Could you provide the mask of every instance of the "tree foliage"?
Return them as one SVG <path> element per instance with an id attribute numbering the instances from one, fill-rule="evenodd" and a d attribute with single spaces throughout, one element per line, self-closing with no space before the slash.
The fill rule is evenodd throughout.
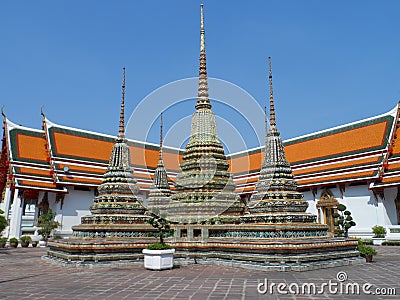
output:
<path id="1" fill-rule="evenodd" d="M 8 223 L 4 215 L 3 216 L 4 212 L 4 211 L 0 209 L 0 236 L 1 238 L 1 234 L 3 230 L 7 227 Z"/>
<path id="2" fill-rule="evenodd" d="M 346 210 L 346 206 L 340 203 L 337 207 L 337 212 L 333 213 L 333 216 L 335 220 L 334 226 L 335 225 L 337 233 L 338 236 L 343 237 L 348 237 L 348 230 L 352 227 L 356 225 L 356 223 L 354 222 L 350 211 Z"/>
<path id="3" fill-rule="evenodd" d="M 61 225 L 60 224 L 59 222 L 54 220 L 55 216 L 55 212 L 54 214 L 50 208 L 48 212 L 42 215 L 38 218 L 37 226 L 41 228 L 38 231 L 39 234 L 42 235 L 44 240 L 47 241 L 53 229 L 57 228 Z"/>
<path id="4" fill-rule="evenodd" d="M 169 223 L 165 218 L 158 216 L 154 216 L 148 220 L 148 223 L 156 229 L 157 229 L 157 233 L 155 235 L 159 237 L 159 242 L 161 245 L 165 245 L 164 240 L 165 236 L 173 233 L 173 229 L 170 228 L 170 224 Z"/>
<path id="5" fill-rule="evenodd" d="M 382 226 L 381 226 L 375 225 L 377 226 L 372 227 L 372 231 L 374 234 L 374 238 L 384 238 L 386 234 L 386 229 Z"/>

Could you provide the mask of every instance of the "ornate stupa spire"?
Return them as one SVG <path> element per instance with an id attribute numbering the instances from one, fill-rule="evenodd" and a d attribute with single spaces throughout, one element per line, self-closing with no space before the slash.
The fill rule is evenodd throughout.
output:
<path id="1" fill-rule="evenodd" d="M 238 201 L 238 196 L 234 193 L 235 187 L 230 173 L 228 172 L 229 164 L 226 160 L 223 146 L 218 138 L 215 115 L 211 109 L 211 104 L 209 98 L 206 62 L 205 41 L 204 16 L 204 8 L 201 4 L 200 33 L 200 59 L 198 89 L 198 98 L 195 106 L 196 110 L 192 117 L 191 135 L 182 158 L 182 162 L 180 165 L 182 172 L 177 175 L 176 182 L 176 189 L 177 193 L 172 196 L 172 202 L 168 209 L 169 217 L 181 223 L 192 223 L 225 213 L 224 212 L 228 213 L 233 211 L 238 212 L 243 210 Z"/>
<path id="2" fill-rule="evenodd" d="M 122 92 L 122 96 L 120 112 L 119 132 L 111 153 L 109 163 L 106 172 L 103 176 L 102 182 L 98 188 L 98 196 L 96 196 L 90 208 L 92 215 L 82 217 L 82 224 L 74 227 L 74 236 L 85 236 L 86 229 L 89 234 L 95 234 L 100 227 L 97 225 L 119 226 L 125 224 L 145 223 L 148 217 L 145 214 L 147 210 L 143 205 L 141 199 L 136 195 L 139 191 L 136 181 L 134 177 L 130 159 L 130 149 L 125 138 L 124 127 L 125 74 L 125 68 L 123 69 Z M 105 232 L 106 235 L 111 236 L 117 233 Z"/>
<path id="3" fill-rule="evenodd" d="M 274 104 L 273 90 L 272 77 L 272 70 L 271 57 L 268 57 L 269 76 L 269 82 L 270 94 L 269 98 L 270 106 L 270 126 L 272 127 L 276 127 L 275 109 Z"/>
<path id="4" fill-rule="evenodd" d="M 163 115 L 161 112 L 160 117 L 160 135 L 159 139 L 160 137 L 159 143 L 160 147 L 159 154 L 159 161 L 162 161 L 163 159 L 163 148 L 162 150 L 163 144 Z"/>
<path id="5" fill-rule="evenodd" d="M 120 110 L 119 129 L 118 136 L 117 140 L 124 140 L 125 138 L 125 123 L 124 119 L 125 115 L 125 94 L 126 74 L 126 70 L 124 66 L 123 70 L 122 87 L 122 93 Z"/>
<path id="6" fill-rule="evenodd" d="M 170 203 L 171 199 L 170 198 L 171 192 L 170 187 L 168 181 L 168 176 L 166 170 L 164 166 L 163 157 L 163 117 L 161 112 L 160 119 L 160 142 L 159 159 L 157 167 L 154 174 L 153 182 L 150 188 L 150 191 L 148 199 L 148 206 L 153 212 L 163 214 L 166 209 L 166 205 Z"/>
<path id="7" fill-rule="evenodd" d="M 201 4 L 201 11 L 200 42 L 200 59 L 199 74 L 198 93 L 198 97 L 196 105 L 196 109 L 206 108 L 211 109 L 211 104 L 209 99 L 208 88 L 207 70 L 206 63 L 205 39 L 204 18 L 204 12 L 203 8 L 205 7 Z"/>
<path id="8" fill-rule="evenodd" d="M 271 60 L 269 56 L 268 60 L 269 74 L 269 83 L 270 93 L 269 97 L 270 111 L 270 126 L 269 130 L 266 134 L 266 143 L 264 159 L 260 172 L 259 180 L 256 184 L 255 192 L 251 197 L 249 204 L 249 211 L 252 213 L 265 213 L 269 212 L 280 213 L 286 213 L 291 212 L 302 213 L 299 217 L 311 221 L 315 220 L 315 216 L 304 213 L 308 205 L 307 201 L 303 199 L 303 195 L 297 191 L 297 183 L 294 179 L 291 167 L 286 158 L 282 140 L 276 126 L 275 112 L 272 81 L 272 73 Z M 290 218 L 294 218 L 292 215 Z"/>

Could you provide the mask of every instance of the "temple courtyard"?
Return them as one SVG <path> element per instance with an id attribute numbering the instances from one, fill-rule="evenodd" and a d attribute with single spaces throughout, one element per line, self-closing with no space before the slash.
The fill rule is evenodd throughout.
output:
<path id="1" fill-rule="evenodd" d="M 0 299 L 164 299 L 350 299 L 398 299 L 400 292 L 400 247 L 392 246 L 377 246 L 378 255 L 374 257 L 374 262 L 348 266 L 303 272 L 268 272 L 216 265 L 191 264 L 164 271 L 146 271 L 141 263 L 116 267 L 63 267 L 42 259 L 46 252 L 47 248 L 34 248 L 0 249 Z M 306 284 L 314 284 L 317 288 L 315 292 L 307 293 L 307 286 L 301 294 L 302 288 Z M 360 288 L 360 294 L 354 295 L 349 284 L 357 284 Z M 396 295 L 377 296 L 377 293 L 392 293 L 395 288 Z M 300 293 L 296 295 L 290 292 L 289 285 L 293 292 L 298 286 Z M 325 282 L 324 294 L 317 294 Z M 277 287 L 281 283 L 282 291 L 288 294 L 279 293 Z M 367 295 L 362 291 L 363 287 L 372 295 Z M 329 280 L 333 284 L 329 293 Z M 264 290 L 267 282 L 268 291 L 263 294 Z M 261 282 L 260 293 L 257 287 Z M 343 292 L 340 294 L 341 282 Z"/>

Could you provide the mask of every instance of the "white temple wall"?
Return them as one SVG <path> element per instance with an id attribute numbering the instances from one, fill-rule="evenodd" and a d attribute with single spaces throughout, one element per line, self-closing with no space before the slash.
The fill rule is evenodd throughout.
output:
<path id="1" fill-rule="evenodd" d="M 59 201 L 56 205 L 55 213 L 56 211 L 56 219 L 61 225 L 61 229 L 57 229 L 57 234 L 63 236 L 72 234 L 72 226 L 77 225 L 81 223 L 81 217 L 91 214 L 89 208 L 89 206 L 93 203 L 94 195 L 94 191 L 92 187 L 87 191 L 80 190 L 76 190 L 72 187 L 68 187 L 68 192 L 65 196 L 63 201 Z"/>
<path id="2" fill-rule="evenodd" d="M 372 227 L 377 224 L 382 224 L 382 208 L 381 210 L 382 203 L 377 206 L 375 202 L 375 198 L 372 191 L 368 190 L 368 184 L 362 185 L 355 185 L 357 186 L 346 185 L 343 199 L 341 201 L 338 199 L 340 203 L 344 204 L 351 213 L 351 215 L 356 223 L 355 227 L 350 228 L 349 233 L 350 236 L 367 237 L 372 237 Z"/>
<path id="3" fill-rule="evenodd" d="M 305 191 L 307 192 L 303 192 L 304 198 L 308 203 L 309 204 L 307 209 L 306 211 L 312 214 L 317 215 L 318 215 L 317 206 L 316 208 L 316 203 L 317 199 L 314 199 L 314 197 L 311 191 Z"/>
<path id="4" fill-rule="evenodd" d="M 396 225 L 398 224 L 396 207 L 395 202 L 397 195 L 398 191 L 398 187 L 392 187 L 390 188 L 386 188 L 384 191 L 383 209 L 383 213 L 385 225 Z"/>
<path id="5" fill-rule="evenodd" d="M 388 225 L 397 224 L 397 217 L 395 204 L 395 200 L 397 196 L 397 187 L 384 189 L 384 200 L 377 196 L 378 203 L 377 204 L 373 192 L 369 190 L 367 184 L 362 185 L 346 185 L 343 191 L 343 196 L 338 187 L 330 187 L 329 190 L 340 203 L 345 205 L 350 212 L 357 226 L 351 228 L 348 233 L 352 236 L 365 237 L 372 237 L 372 227 L 376 225 L 386 226 Z M 318 188 L 315 199 L 311 191 L 304 192 L 304 198 L 308 201 L 309 205 L 307 211 L 318 216 L 318 210 L 316 206 L 317 203 L 320 198 L 324 188 Z"/>

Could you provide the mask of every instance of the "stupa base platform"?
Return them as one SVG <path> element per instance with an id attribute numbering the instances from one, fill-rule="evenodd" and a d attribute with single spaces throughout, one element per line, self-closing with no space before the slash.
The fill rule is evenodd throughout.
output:
<path id="1" fill-rule="evenodd" d="M 174 266 L 178 267 L 193 264 L 207 264 L 220 265 L 230 267 L 234 267 L 247 269 L 261 271 L 273 271 L 286 272 L 290 271 L 301 272 L 322 269 L 339 267 L 344 266 L 361 264 L 365 262 L 365 259 L 360 257 L 348 257 L 340 259 L 331 259 L 320 261 L 322 260 L 308 262 L 292 263 L 269 263 L 246 261 L 218 258 L 200 258 L 196 257 L 191 259 L 186 257 L 187 258 L 174 258 Z"/>
<path id="2" fill-rule="evenodd" d="M 353 239 L 335 238 L 283 239 L 215 239 L 211 238 L 206 242 L 184 242 L 168 241 L 176 250 L 174 257 L 177 265 L 183 265 L 192 263 L 217 264 L 261 270 L 286 271 L 304 271 L 360 263 L 359 253 L 356 249 L 357 241 Z M 118 240 L 100 239 L 72 239 L 49 241 L 47 257 L 50 261 L 67 266 L 85 266 L 94 267 L 127 265 L 142 262 L 143 258 L 142 250 L 150 243 L 156 242 L 155 238 L 140 239 L 122 239 Z"/>
<path id="3" fill-rule="evenodd" d="M 95 239 L 91 238 L 86 239 L 74 238 L 59 240 L 49 241 L 47 254 L 48 258 L 61 262 L 67 263 L 102 262 L 110 262 L 127 261 L 141 259 L 143 258 L 142 250 L 147 247 L 148 244 L 157 242 L 156 238 L 150 238 L 108 239 L 101 238 Z"/>

